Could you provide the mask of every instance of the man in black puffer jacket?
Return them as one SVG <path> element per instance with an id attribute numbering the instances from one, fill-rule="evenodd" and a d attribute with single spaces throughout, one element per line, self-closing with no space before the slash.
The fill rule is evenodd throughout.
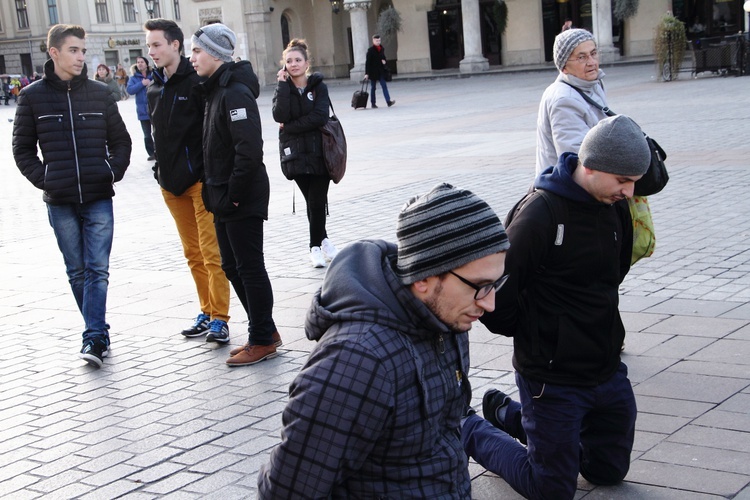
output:
<path id="1" fill-rule="evenodd" d="M 47 43 L 51 60 L 46 61 L 44 78 L 24 88 L 20 93 L 13 131 L 13 154 L 18 167 L 32 184 L 43 191 L 43 199 L 47 204 L 49 219 L 64 259 L 69 280 L 76 301 L 85 321 L 81 357 L 93 366 L 100 367 L 109 347 L 109 326 L 105 320 L 109 261 L 113 235 L 113 217 L 112 202 L 114 183 L 122 179 L 130 161 L 131 140 L 117 106 L 106 85 L 87 78 L 85 59 L 85 30 L 77 25 L 55 25 L 49 30 Z M 38 157 L 37 142 L 42 153 L 42 160 Z"/>

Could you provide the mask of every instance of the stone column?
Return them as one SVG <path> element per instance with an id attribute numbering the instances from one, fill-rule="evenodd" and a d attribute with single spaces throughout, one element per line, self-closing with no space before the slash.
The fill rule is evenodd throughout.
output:
<path id="1" fill-rule="evenodd" d="M 350 79 L 353 81 L 361 81 L 365 74 L 365 69 L 366 53 L 370 43 L 370 38 L 368 30 L 367 15 L 367 11 L 372 3 L 368 0 L 344 0 L 344 9 L 350 13 L 354 61 L 354 65 L 350 72 Z"/>
<path id="2" fill-rule="evenodd" d="M 487 59 L 483 57 L 481 44 L 479 0 L 461 0 L 463 24 L 462 22 L 464 45 L 464 59 L 460 61 L 459 67 L 461 73 L 468 73 L 480 71 L 487 71 L 489 68 L 489 63 Z"/>
<path id="3" fill-rule="evenodd" d="M 237 32 L 237 45 L 246 44 L 247 58 L 253 66 L 254 70 L 260 81 L 261 85 L 272 85 L 276 80 L 276 73 L 279 67 L 276 61 L 279 56 L 280 50 L 273 51 L 270 18 L 270 13 L 264 0 L 247 0 L 243 1 L 244 16 L 243 23 L 244 33 Z M 223 19 L 225 23 L 232 23 L 235 19 Z M 242 47 L 234 55 L 241 55 Z"/>
<path id="4" fill-rule="evenodd" d="M 600 64 L 610 63 L 620 58 L 618 50 L 613 44 L 612 31 L 611 0 L 592 0 L 592 14 L 593 32 L 594 36 L 597 41 L 597 48 L 600 55 Z"/>

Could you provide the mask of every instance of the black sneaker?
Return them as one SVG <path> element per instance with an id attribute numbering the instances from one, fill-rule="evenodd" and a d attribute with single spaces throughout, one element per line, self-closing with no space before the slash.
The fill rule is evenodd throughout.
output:
<path id="1" fill-rule="evenodd" d="M 108 357 L 110 348 L 110 339 L 108 334 L 105 338 L 105 343 L 104 348 L 102 352 L 102 357 Z"/>
<path id="2" fill-rule="evenodd" d="M 396 101 L 394 100 L 392 100 L 388 102 L 388 107 L 392 107 L 391 106 L 395 105 Z"/>
<path id="3" fill-rule="evenodd" d="M 371 106 L 372 109 L 377 109 L 378 107 L 377 105 L 373 103 Z"/>
<path id="4" fill-rule="evenodd" d="M 192 327 L 182 331 L 181 334 L 186 337 L 196 337 L 200 336 L 205 335 L 209 332 L 210 317 L 204 313 L 200 313 L 197 317 Z"/>
<path id="5" fill-rule="evenodd" d="M 497 428 L 505 430 L 504 424 L 499 421 L 497 417 L 497 410 L 507 405 L 511 402 L 511 398 L 499 390 L 493 389 L 489 389 L 483 397 L 483 403 L 482 405 L 484 418 Z"/>
<path id="6" fill-rule="evenodd" d="M 89 339 L 83 342 L 83 346 L 80 352 L 79 357 L 84 360 L 92 366 L 100 369 L 103 364 L 103 352 L 107 350 L 105 339 L 100 340 L 98 339 Z"/>
<path id="7" fill-rule="evenodd" d="M 222 320 L 215 319 L 209 323 L 209 332 L 206 338 L 206 342 L 215 342 L 225 344 L 229 342 L 229 335 L 228 326 L 226 322 Z"/>

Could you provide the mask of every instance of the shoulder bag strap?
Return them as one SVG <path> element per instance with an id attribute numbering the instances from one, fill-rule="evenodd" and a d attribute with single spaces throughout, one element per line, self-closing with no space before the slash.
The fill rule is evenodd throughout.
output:
<path id="1" fill-rule="evenodd" d="M 580 94 L 585 101 L 604 112 L 608 116 L 615 116 L 616 114 L 609 107 L 603 106 L 598 103 L 578 88 L 568 82 L 561 80 L 561 81 L 575 90 Z"/>

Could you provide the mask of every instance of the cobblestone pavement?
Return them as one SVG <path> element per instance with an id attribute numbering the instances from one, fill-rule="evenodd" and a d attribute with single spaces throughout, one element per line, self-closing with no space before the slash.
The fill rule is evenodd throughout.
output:
<path id="1" fill-rule="evenodd" d="M 82 327 L 39 193 L 18 173 L 9 150 L 14 106 L 0 106 L 0 132 L 4 138 L 0 153 L 6 171 L 0 193 L 0 326 L 15 346 L 0 352 L 0 496 L 10 498 L 254 498 L 257 471 L 278 439 L 288 386 L 313 346 L 303 333 L 304 313 L 325 272 L 310 267 L 306 251 L 307 231 L 303 199 L 280 174 L 269 87 L 259 97 L 272 195 L 264 245 L 276 300 L 275 317 L 285 344 L 281 356 L 252 367 L 230 369 L 224 365 L 228 349 L 178 335 L 199 310 L 175 228 L 150 172 L 132 99 L 119 104 L 135 144 L 131 167 L 117 189 L 108 319 L 112 326 L 112 353 L 101 370 L 93 370 L 77 358 Z M 603 489 L 581 480 L 576 498 L 750 498 L 750 213 L 749 78 L 709 77 L 657 83 L 651 64 L 605 68 L 610 103 L 616 112 L 631 115 L 666 148 L 672 178 L 666 191 L 650 199 L 659 239 L 655 256 L 636 265 L 622 286 L 621 306 L 628 331 L 625 359 L 640 407 L 631 470 L 624 484 Z M 395 238 L 396 214 L 406 200 L 444 180 L 475 191 L 503 215 L 526 190 L 533 176 L 536 113 L 539 97 L 556 74 L 545 71 L 391 83 L 395 107 L 354 111 L 348 106 L 355 84 L 334 81 L 330 91 L 349 141 L 349 170 L 344 180 L 330 190 L 329 235 L 339 247 L 361 238 Z M 477 326 L 472 332 L 472 380 L 476 407 L 488 386 L 515 393 L 511 363 L 512 343 Z M 472 463 L 474 498 L 518 498 L 501 479 Z M 245 342 L 246 319 L 237 300 L 232 298 L 232 346 Z"/>

